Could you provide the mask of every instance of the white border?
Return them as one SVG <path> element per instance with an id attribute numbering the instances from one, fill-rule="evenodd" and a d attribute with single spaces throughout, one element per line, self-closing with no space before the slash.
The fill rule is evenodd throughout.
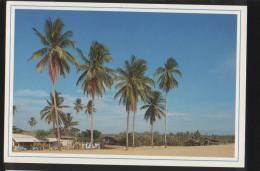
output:
<path id="1" fill-rule="evenodd" d="M 247 17 L 247 6 L 241 6 L 199 5 L 177 5 L 155 4 L 134 4 L 112 3 L 82 3 L 60 2 L 42 2 L 8 1 L 6 11 L 6 38 L 5 89 L 5 119 L 4 142 L 5 146 L 4 151 L 4 162 L 13 163 L 48 163 L 71 164 L 94 164 L 117 165 L 142 165 L 165 166 L 188 166 L 211 167 L 244 167 L 245 147 L 245 110 L 246 88 L 246 49 Z M 98 11 L 107 11 L 130 12 L 147 12 L 170 13 L 218 14 L 233 14 L 237 15 L 237 50 L 236 95 L 236 104 L 235 145 L 235 158 L 192 157 L 173 157 L 151 156 L 106 155 L 68 154 L 24 154 L 12 152 L 12 146 L 7 142 L 12 142 L 12 134 L 12 114 L 13 91 L 14 49 L 14 36 L 15 32 L 14 28 L 15 20 L 15 9 L 56 10 L 63 10 Z"/>

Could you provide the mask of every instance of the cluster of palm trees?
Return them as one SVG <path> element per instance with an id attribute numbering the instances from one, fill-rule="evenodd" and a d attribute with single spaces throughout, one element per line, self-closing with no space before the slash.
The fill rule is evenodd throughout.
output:
<path id="1" fill-rule="evenodd" d="M 110 90 L 115 81 L 115 87 L 117 91 L 114 98 L 119 100 L 119 104 L 123 104 L 127 113 L 126 136 L 126 149 L 128 149 L 129 121 L 132 115 L 133 124 L 133 145 L 134 147 L 135 120 L 135 116 L 138 109 L 138 105 L 141 100 L 144 104 L 140 109 L 146 109 L 144 118 L 150 122 L 152 137 L 153 135 L 153 125 L 156 120 L 165 117 L 165 147 L 167 144 L 167 124 L 167 96 L 170 90 L 179 86 L 175 76 L 182 76 L 175 58 L 169 58 L 166 62 L 164 66 L 158 68 L 155 73 L 157 80 L 155 81 L 146 74 L 148 69 L 146 61 L 133 55 L 129 60 L 125 60 L 123 67 L 115 70 L 106 66 L 112 59 L 108 48 L 95 40 L 90 47 L 89 52 L 86 56 L 79 48 L 75 48 L 74 42 L 72 39 L 73 33 L 70 31 L 63 31 L 64 25 L 60 19 L 53 20 L 49 19 L 45 22 L 45 29 L 43 34 L 35 28 L 32 29 L 40 39 L 44 47 L 34 53 L 30 59 L 39 61 L 36 66 L 37 71 L 42 72 L 46 66 L 48 69 L 49 77 L 51 81 L 52 89 L 49 100 L 47 100 L 47 105 L 41 112 L 41 118 L 51 125 L 52 122 L 53 126 L 56 131 L 59 147 L 61 135 L 60 130 L 62 125 L 66 128 L 64 120 L 69 120 L 65 117 L 64 109 L 70 107 L 63 104 L 64 100 L 56 90 L 55 86 L 60 76 L 65 77 L 71 70 L 70 63 L 75 65 L 80 75 L 76 84 L 81 87 L 84 94 L 90 98 L 86 105 L 82 104 L 82 101 L 79 97 L 74 104 L 74 110 L 78 113 L 83 110 L 89 115 L 91 135 L 91 139 L 90 144 L 94 143 L 93 137 L 94 123 L 93 118 L 96 111 L 95 104 L 96 97 L 102 97 L 109 88 Z M 84 63 L 79 63 L 77 59 L 69 53 L 68 49 L 73 49 L 74 47 Z M 160 92 L 154 90 L 156 81 L 159 85 L 159 87 L 165 94 L 164 98 Z M 72 120 L 71 115 L 67 116 Z M 72 127 L 78 124 L 75 122 Z"/>

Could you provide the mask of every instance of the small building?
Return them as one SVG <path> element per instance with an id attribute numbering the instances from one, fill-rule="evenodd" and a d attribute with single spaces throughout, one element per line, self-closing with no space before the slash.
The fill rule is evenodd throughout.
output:
<path id="1" fill-rule="evenodd" d="M 35 146 L 41 146 L 43 150 L 45 146 L 46 147 L 48 148 L 57 146 L 57 142 L 58 142 L 56 138 L 48 138 L 45 140 L 38 139 L 35 137 L 31 135 L 21 134 L 13 134 L 12 142 L 13 144 L 13 149 L 16 150 L 33 150 Z M 35 148 L 38 149 L 40 148 Z"/>
<path id="2" fill-rule="evenodd" d="M 40 141 L 36 138 L 30 135 L 18 134 L 13 134 L 13 140 L 12 138 L 13 144 L 13 148 L 16 150 L 27 150 L 31 148 L 35 143 L 39 143 Z"/>

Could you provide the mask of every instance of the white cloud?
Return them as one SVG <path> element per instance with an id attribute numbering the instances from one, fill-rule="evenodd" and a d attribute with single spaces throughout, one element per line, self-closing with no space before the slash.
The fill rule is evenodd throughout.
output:
<path id="1" fill-rule="evenodd" d="M 21 90 L 17 90 L 19 91 L 15 92 L 15 96 L 22 97 L 45 97 L 49 95 L 48 93 L 42 90 L 36 90 L 28 89 L 25 89 Z"/>

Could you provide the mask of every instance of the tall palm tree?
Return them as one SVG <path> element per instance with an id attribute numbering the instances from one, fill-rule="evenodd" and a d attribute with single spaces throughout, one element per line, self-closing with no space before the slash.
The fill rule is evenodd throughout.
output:
<path id="1" fill-rule="evenodd" d="M 78 122 L 73 120 L 73 116 L 69 113 L 67 113 L 64 118 L 64 133 L 65 135 L 74 136 L 80 131 L 79 129 L 74 126 L 77 126 L 78 124 Z"/>
<path id="2" fill-rule="evenodd" d="M 92 102 L 94 105 L 95 97 L 97 96 L 102 97 L 108 87 L 110 89 L 113 83 L 114 75 L 113 70 L 106 66 L 106 64 L 110 62 L 112 59 L 111 55 L 110 57 L 109 49 L 102 44 L 96 41 L 94 41 L 91 45 L 90 50 L 88 56 L 85 56 L 81 50 L 77 49 L 78 52 L 84 63 L 79 65 L 78 69 L 81 73 L 76 85 L 81 84 L 81 88 L 86 95 L 90 96 Z M 89 143 L 93 144 L 93 130 L 94 128 L 92 126 L 91 135 L 91 142 Z M 91 115 L 91 122 L 93 122 L 93 112 Z M 93 123 L 90 124 L 93 125 Z"/>
<path id="3" fill-rule="evenodd" d="M 126 139 L 126 149 L 128 149 L 128 142 L 129 122 L 130 112 L 133 112 L 133 147 L 134 145 L 134 132 L 135 114 L 137 110 L 137 105 L 140 98 L 143 100 L 147 99 L 149 95 L 149 93 L 153 84 L 153 80 L 146 76 L 145 77 L 145 73 L 147 69 L 146 61 L 142 59 L 138 59 L 137 57 L 133 55 L 130 60 L 131 61 L 125 60 L 124 67 L 125 68 L 118 68 L 117 72 L 117 74 L 118 72 L 116 89 L 119 91 L 115 94 L 114 98 L 119 98 L 119 103 L 125 105 L 126 110 L 127 114 L 127 118 Z"/>
<path id="4" fill-rule="evenodd" d="M 52 85 L 52 90 L 53 96 L 55 96 L 55 85 L 60 75 L 64 77 L 70 72 L 70 66 L 68 62 L 75 63 L 73 64 L 78 64 L 76 59 L 66 50 L 70 48 L 74 48 L 74 43 L 71 39 L 74 34 L 70 31 L 63 32 L 64 24 L 61 19 L 56 19 L 53 21 L 49 18 L 45 23 L 45 29 L 43 34 L 34 27 L 33 30 L 40 40 L 43 46 L 44 47 L 34 52 L 30 60 L 39 60 L 39 62 L 36 66 L 37 72 L 42 72 L 47 65 L 48 67 L 48 71 L 49 75 Z M 58 116 L 58 112 L 56 108 L 56 102 L 54 97 L 54 108 L 56 121 L 57 126 L 59 121 Z M 60 150 L 60 131 L 58 126 L 57 128 L 57 135 L 59 148 Z"/>
<path id="5" fill-rule="evenodd" d="M 151 144 L 153 148 L 153 125 L 157 118 L 158 119 L 162 119 L 160 118 L 166 114 L 164 113 L 165 107 L 165 99 L 164 99 L 159 91 L 154 91 L 151 93 L 151 97 L 144 103 L 146 104 L 142 106 L 141 109 L 146 109 L 146 111 L 144 117 L 145 120 L 149 121 L 149 122 L 151 129 Z"/>
<path id="6" fill-rule="evenodd" d="M 165 92 L 165 119 L 164 128 L 165 136 L 164 134 L 165 147 L 167 147 L 167 96 L 170 90 L 171 90 L 178 87 L 178 82 L 176 78 L 176 75 L 180 77 L 183 75 L 179 69 L 179 66 L 177 62 L 174 58 L 171 57 L 167 59 L 167 60 L 163 67 L 160 67 L 156 69 L 155 75 L 158 76 L 158 80 L 157 81 L 159 84 L 159 88 L 163 91 Z"/>
<path id="7" fill-rule="evenodd" d="M 74 109 L 76 112 L 77 113 L 78 113 L 83 110 L 83 107 L 85 106 L 83 106 L 81 98 L 77 98 L 74 103 Z"/>
<path id="8" fill-rule="evenodd" d="M 41 119 L 43 119 L 49 124 L 51 124 L 52 122 L 53 128 L 54 131 L 56 129 L 55 135 L 57 136 L 58 133 L 57 130 L 60 130 L 61 125 L 63 124 L 66 116 L 65 115 L 64 109 L 68 108 L 68 106 L 64 105 L 63 106 L 64 98 L 59 95 L 61 94 L 55 91 L 55 95 L 53 97 L 53 93 L 50 93 L 50 99 L 48 99 L 46 100 L 47 104 L 47 106 L 46 106 L 40 111 Z M 58 120 L 57 122 L 57 117 L 58 115 Z M 57 112 L 57 115 L 56 114 Z"/>
<path id="9" fill-rule="evenodd" d="M 36 119 L 34 117 L 30 117 L 30 120 L 29 118 L 28 123 L 31 128 L 35 127 L 35 126 L 37 123 Z"/>

